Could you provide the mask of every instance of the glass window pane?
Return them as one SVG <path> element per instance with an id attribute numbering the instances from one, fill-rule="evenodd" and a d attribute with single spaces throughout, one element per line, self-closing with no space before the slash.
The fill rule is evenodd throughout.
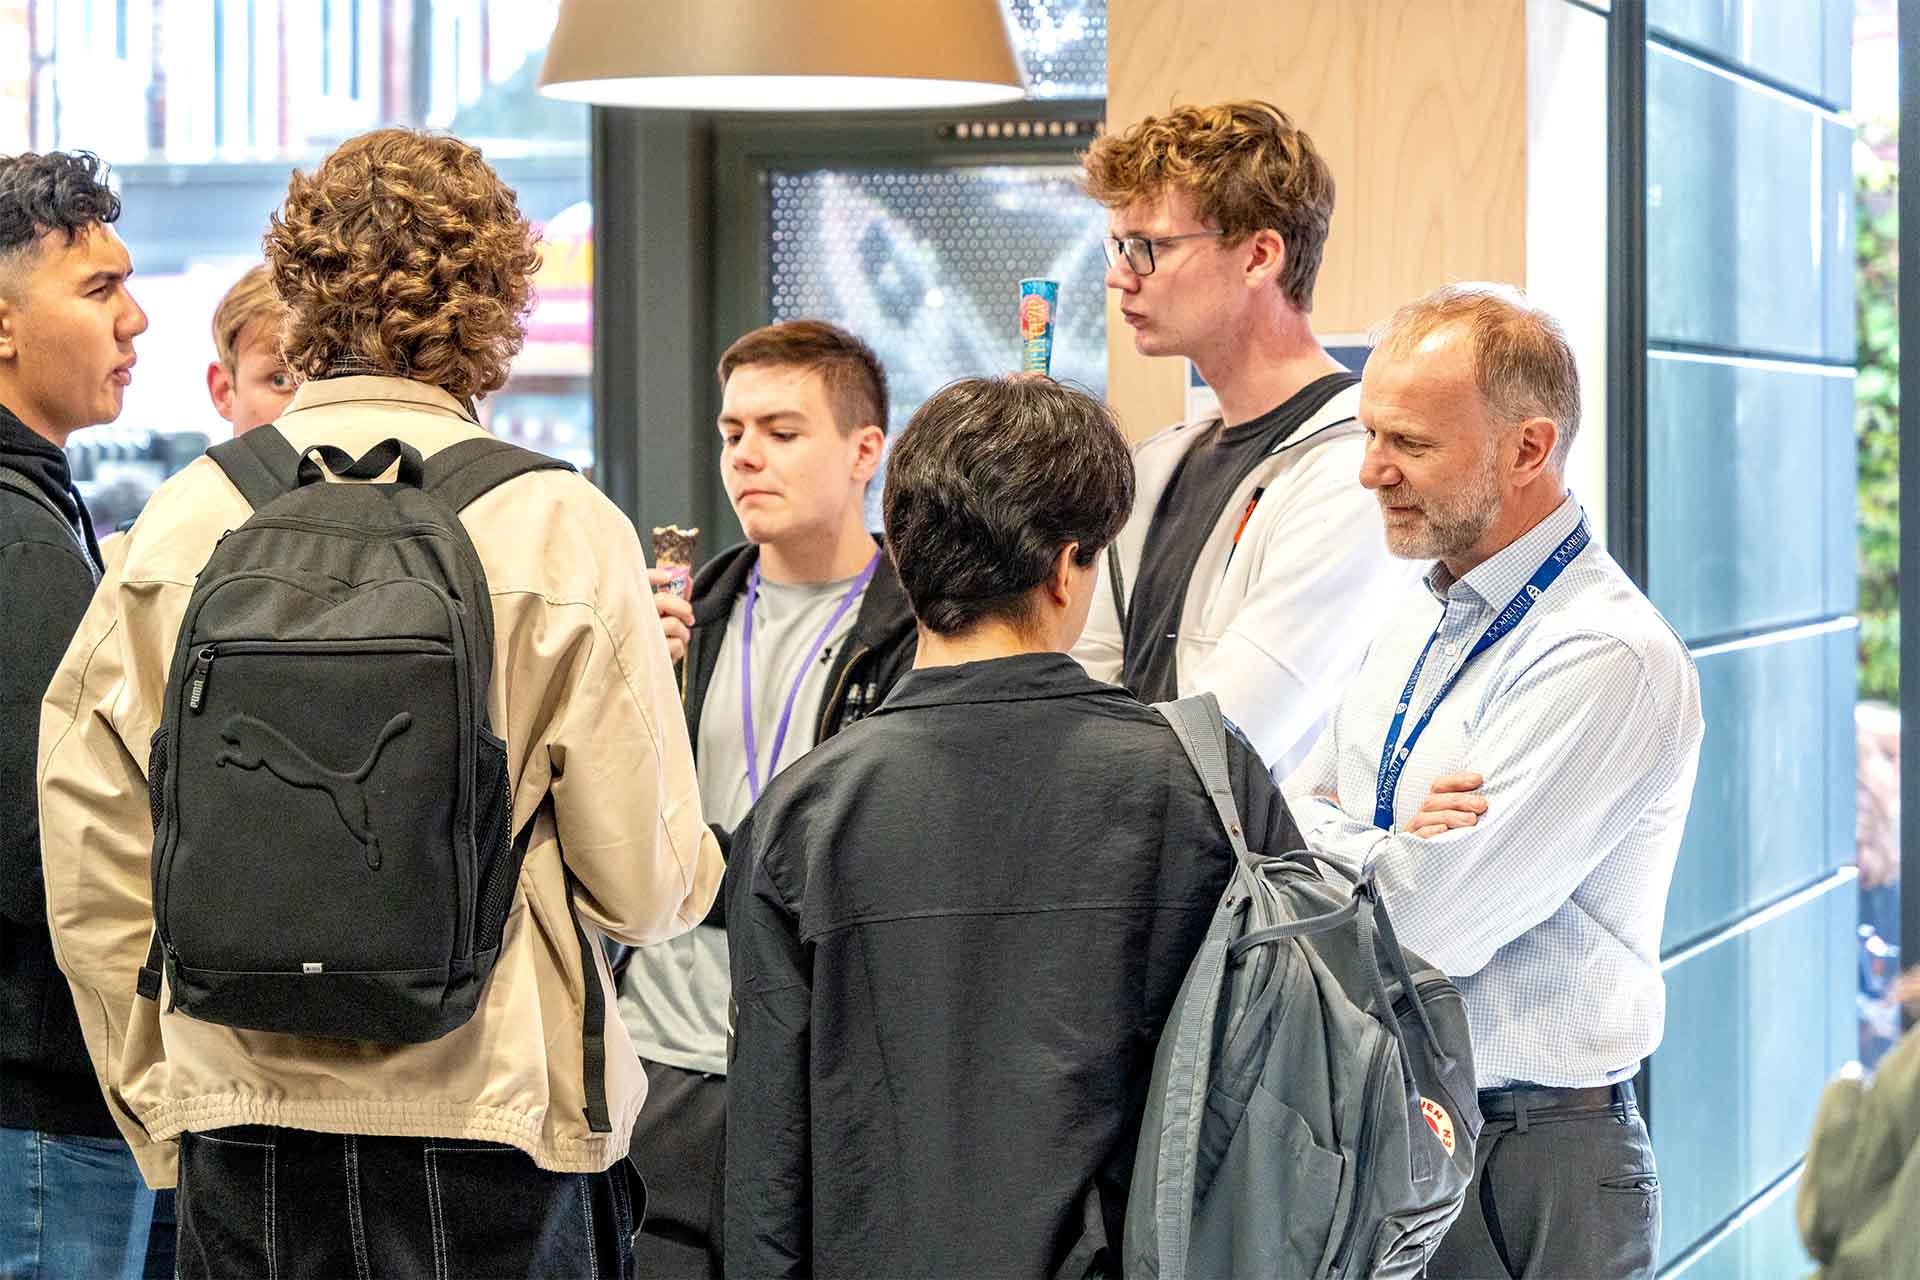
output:
<path id="1" fill-rule="evenodd" d="M 588 108 L 540 98 L 535 85 L 560 0 L 442 0 L 394 6 L 373 0 L 40 0 L 36 5 L 0 5 L 0 40 L 20 47 L 20 64 L 43 69 L 15 86 L 0 79 L 0 142 L 9 136 L 5 103 L 18 103 L 15 149 L 88 149 L 111 163 L 126 207 L 118 227 L 137 269 L 131 288 L 152 322 L 136 345 L 140 360 L 119 421 L 76 434 L 71 445 L 77 477 L 103 528 L 134 514 L 158 481 L 231 432 L 210 403 L 205 376 L 214 357 L 210 321 L 223 292 L 260 257 L 267 217 L 283 198 L 290 169 L 311 167 L 344 138 L 389 123 L 446 130 L 481 147 L 547 240 L 526 344 L 507 386 L 481 402 L 482 421 L 498 435 L 586 466 L 591 464 L 591 227 Z"/>

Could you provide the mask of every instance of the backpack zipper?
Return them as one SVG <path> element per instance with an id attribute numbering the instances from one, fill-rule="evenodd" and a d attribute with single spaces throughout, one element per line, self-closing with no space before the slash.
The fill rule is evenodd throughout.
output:
<path id="1" fill-rule="evenodd" d="M 1346 1224 L 1330 1270 L 1331 1275 L 1344 1275 L 1365 1198 L 1364 1193 L 1370 1189 L 1372 1146 L 1382 1091 L 1379 1082 L 1391 1033 L 1382 1032 L 1383 1038 L 1376 1043 L 1370 1059 L 1362 1101 L 1363 1108 L 1359 1140 L 1356 1146 L 1354 1188 Z"/>
<path id="2" fill-rule="evenodd" d="M 190 689 L 188 701 L 188 710 L 197 715 L 203 712 L 205 694 L 213 661 L 216 656 L 216 646 L 208 645 L 199 650 L 190 680 Z"/>
<path id="3" fill-rule="evenodd" d="M 846 691 L 848 681 L 857 666 L 875 651 L 872 646 L 864 646 L 854 652 L 844 668 L 831 696 L 823 701 L 815 736 L 815 746 L 827 739 L 827 725 L 835 706 L 840 703 Z"/>

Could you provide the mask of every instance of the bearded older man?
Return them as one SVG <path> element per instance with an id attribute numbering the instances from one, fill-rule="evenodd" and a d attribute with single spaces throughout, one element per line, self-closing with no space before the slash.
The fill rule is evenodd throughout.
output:
<path id="1" fill-rule="evenodd" d="M 1368 438 L 1360 480 L 1377 495 L 1393 554 L 1438 562 L 1375 640 L 1326 733 L 1284 790 L 1311 848 L 1333 861 L 1372 868 L 1403 943 L 1455 978 L 1467 1000 L 1485 1125 L 1467 1205 L 1428 1270 L 1437 1276 L 1652 1275 L 1657 1251 L 1660 1200 L 1653 1154 L 1628 1081 L 1662 1037 L 1665 996 L 1658 951 L 1667 892 L 1691 797 L 1702 731 L 1697 675 L 1684 645 L 1615 562 L 1590 538 L 1586 517 L 1562 478 L 1580 412 L 1577 367 L 1560 325 L 1511 288 L 1455 284 L 1405 307 L 1385 325 L 1364 376 L 1358 413 Z"/>

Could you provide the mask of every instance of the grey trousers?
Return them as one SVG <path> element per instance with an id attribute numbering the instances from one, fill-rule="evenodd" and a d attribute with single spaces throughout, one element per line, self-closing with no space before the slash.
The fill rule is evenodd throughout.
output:
<path id="1" fill-rule="evenodd" d="M 1553 1091 L 1520 1094 L 1523 1106 L 1505 1106 L 1508 1095 L 1483 1096 L 1490 1111 L 1476 1150 L 1475 1172 L 1461 1215 L 1428 1264 L 1427 1277 L 1444 1280 L 1611 1280 L 1654 1276 L 1660 1229 L 1659 1187 L 1653 1150 L 1629 1086 L 1616 1086 L 1612 1103 L 1557 1105 Z"/>

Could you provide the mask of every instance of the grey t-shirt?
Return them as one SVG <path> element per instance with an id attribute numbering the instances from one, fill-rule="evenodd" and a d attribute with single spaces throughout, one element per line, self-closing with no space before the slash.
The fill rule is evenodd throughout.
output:
<path id="1" fill-rule="evenodd" d="M 752 652 L 753 720 L 761 784 L 810 750 L 834 658 L 853 628 L 860 607 L 857 599 L 839 620 L 821 651 L 809 660 L 809 652 L 855 579 L 850 578 L 819 585 L 790 585 L 761 580 L 755 609 Z M 701 926 L 676 939 L 637 951 L 630 960 L 621 988 L 618 1009 L 641 1057 L 689 1071 L 725 1075 L 730 984 L 727 938 L 722 929 Z M 708 821 L 731 830 L 752 807 L 741 712 L 745 593 L 735 601 L 703 705 L 696 755 L 702 810 Z M 797 679 L 798 691 L 778 760 L 771 759 L 780 716 Z"/>

